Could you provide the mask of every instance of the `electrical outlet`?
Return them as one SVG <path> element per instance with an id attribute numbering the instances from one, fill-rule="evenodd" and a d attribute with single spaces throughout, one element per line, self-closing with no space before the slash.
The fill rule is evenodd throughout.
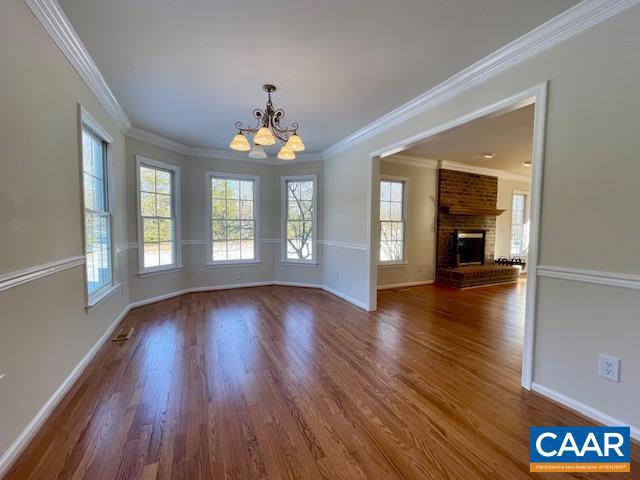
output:
<path id="1" fill-rule="evenodd" d="M 615 382 L 619 382 L 619 376 L 620 360 L 617 358 L 609 356 L 610 355 L 600 354 L 599 357 L 599 361 L 598 370 L 599 376 L 604 378 Z"/>
<path id="2" fill-rule="evenodd" d="M 6 375 L 7 374 L 0 374 L 0 381 L 4 379 Z"/>
<path id="3" fill-rule="evenodd" d="M 234 272 L 234 281 L 240 281 L 241 279 L 241 271 L 237 270 L 235 271 Z"/>

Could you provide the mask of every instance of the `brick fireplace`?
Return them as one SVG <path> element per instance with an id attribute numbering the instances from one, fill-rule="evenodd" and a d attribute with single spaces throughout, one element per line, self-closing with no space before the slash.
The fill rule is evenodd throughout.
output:
<path id="1" fill-rule="evenodd" d="M 460 288 L 513 281 L 518 279 L 518 269 L 508 266 L 494 265 L 496 226 L 496 216 L 503 212 L 497 209 L 498 178 L 490 176 L 444 169 L 440 169 L 438 176 L 438 208 L 436 258 L 436 283 Z M 479 238 L 483 240 L 484 252 L 478 252 Z"/>

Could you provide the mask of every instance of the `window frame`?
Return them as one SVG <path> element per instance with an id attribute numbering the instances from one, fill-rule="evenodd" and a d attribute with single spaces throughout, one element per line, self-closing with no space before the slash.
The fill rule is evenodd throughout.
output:
<path id="1" fill-rule="evenodd" d="M 114 202 L 112 148 L 114 139 L 89 113 L 83 106 L 79 105 L 80 120 L 79 125 L 78 146 L 80 167 L 81 218 L 82 242 L 83 254 L 85 258 L 85 267 L 83 271 L 85 303 L 87 309 L 91 308 L 113 293 L 120 286 L 115 281 L 116 262 L 114 233 L 113 226 L 113 208 Z M 109 230 L 109 263 L 110 281 L 93 292 L 89 293 L 89 282 L 86 262 L 87 250 L 86 227 L 86 209 L 85 202 L 83 134 L 85 130 L 91 135 L 102 142 L 103 151 L 104 189 L 104 211 L 107 215 Z"/>
<path id="2" fill-rule="evenodd" d="M 407 254 L 407 238 L 406 234 L 407 228 L 407 216 L 408 206 L 407 208 L 408 198 L 409 178 L 405 177 L 388 175 L 380 175 L 378 186 L 378 224 L 379 228 L 378 251 L 378 266 L 390 266 L 388 267 L 408 265 Z M 382 224 L 383 222 L 380 218 L 380 205 L 382 201 L 380 191 L 381 193 L 381 182 L 388 182 L 403 183 L 402 210 L 402 258 L 399 260 L 381 260 L 382 233 Z"/>
<path id="3" fill-rule="evenodd" d="M 525 197 L 523 219 L 523 242 L 527 239 L 527 252 L 529 243 L 528 240 L 529 232 L 526 227 L 529 222 L 529 209 L 530 193 L 525 190 L 512 190 L 510 209 L 509 238 L 509 256 L 527 256 L 529 253 L 515 253 L 512 251 L 513 241 L 513 200 L 516 195 L 521 195 Z"/>
<path id="4" fill-rule="evenodd" d="M 206 243 L 207 247 L 206 256 L 206 265 L 210 267 L 219 267 L 239 265 L 249 265 L 261 263 L 260 214 L 261 203 L 260 194 L 260 176 L 256 175 L 215 171 L 207 171 L 205 174 L 205 187 L 204 191 L 205 203 L 205 221 Z M 213 178 L 232 180 L 245 181 L 250 180 L 254 182 L 253 214 L 254 226 L 254 259 L 213 260 L 213 237 L 211 229 L 212 211 L 211 182 Z"/>
<path id="5" fill-rule="evenodd" d="M 287 264 L 313 266 L 318 266 L 318 214 L 317 210 L 318 200 L 318 174 L 306 174 L 304 175 L 281 176 L 281 264 Z M 301 181 L 313 181 L 313 196 L 312 207 L 313 211 L 312 222 L 312 254 L 310 259 L 291 259 L 287 258 L 287 233 L 288 211 L 288 200 L 287 183 L 290 182 Z"/>
<path id="6" fill-rule="evenodd" d="M 138 275 L 143 276 L 151 274 L 166 273 L 178 270 L 182 268 L 181 227 L 180 174 L 180 167 L 175 165 L 156 160 L 140 155 L 136 155 L 136 213 L 137 229 L 138 251 Z M 153 267 L 144 267 L 144 237 L 141 204 L 140 170 L 142 166 L 168 171 L 172 173 L 172 204 L 174 224 L 174 263 L 168 265 L 164 265 Z"/>

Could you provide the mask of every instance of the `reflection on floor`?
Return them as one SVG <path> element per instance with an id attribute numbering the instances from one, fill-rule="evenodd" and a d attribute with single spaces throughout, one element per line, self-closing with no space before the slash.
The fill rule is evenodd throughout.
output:
<path id="1" fill-rule="evenodd" d="M 131 340 L 106 345 L 8 475 L 8 479 L 121 479 L 324 478 L 369 479 L 402 478 L 513 479 L 528 478 L 528 430 L 531 425 L 581 425 L 588 421 L 519 386 L 524 303 L 524 282 L 463 291 L 430 286 L 380 292 L 378 313 L 368 314 L 323 291 L 279 286 L 191 294 L 133 310 L 122 324 L 137 327 Z M 632 471 L 640 471 L 637 448 Z"/>

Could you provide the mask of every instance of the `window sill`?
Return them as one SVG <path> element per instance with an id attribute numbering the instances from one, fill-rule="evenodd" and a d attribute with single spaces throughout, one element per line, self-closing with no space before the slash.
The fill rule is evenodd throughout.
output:
<path id="1" fill-rule="evenodd" d="M 142 278 L 151 277 L 159 275 L 177 272 L 183 269 L 182 265 L 177 267 L 173 267 L 161 269 L 154 270 L 144 271 L 138 273 L 138 277 Z"/>
<path id="2" fill-rule="evenodd" d="M 400 262 L 382 262 L 378 263 L 378 267 L 381 268 L 402 268 L 408 266 L 408 262 L 404 261 Z"/>
<path id="3" fill-rule="evenodd" d="M 315 261 L 296 261 L 284 260 L 279 263 L 284 266 L 290 266 L 309 267 L 318 267 L 318 263 Z"/>
<path id="4" fill-rule="evenodd" d="M 110 296 L 114 293 L 121 288 L 122 284 L 118 283 L 110 286 L 101 291 L 97 294 L 89 297 L 85 310 L 88 311 Z"/>
<path id="5" fill-rule="evenodd" d="M 240 261 L 218 262 L 211 262 L 204 264 L 208 268 L 222 268 L 235 267 L 250 266 L 254 266 L 262 264 L 264 262 L 257 260 L 253 261 Z"/>

